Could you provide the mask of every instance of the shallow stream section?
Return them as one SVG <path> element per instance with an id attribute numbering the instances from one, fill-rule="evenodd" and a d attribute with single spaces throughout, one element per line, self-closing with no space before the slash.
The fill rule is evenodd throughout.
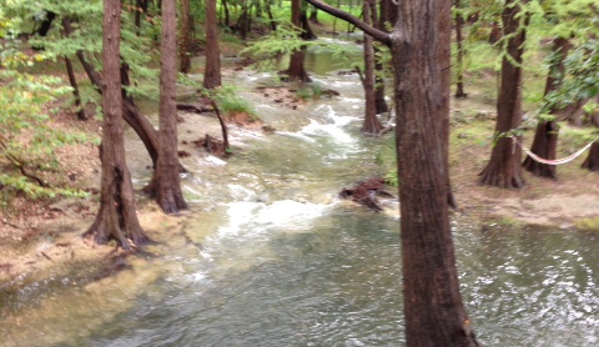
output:
<path id="1" fill-rule="evenodd" d="M 233 132 L 233 141 L 240 146 L 227 162 L 210 157 L 184 163 L 192 172 L 183 181 L 187 197 L 192 203 L 191 212 L 182 220 L 183 230 L 166 242 L 149 248 L 151 256 L 131 257 L 132 266 L 114 276 L 83 286 L 67 282 L 37 299 L 6 313 L 0 324 L 0 346 L 88 346 L 99 347 L 200 346 L 204 347 L 263 346 L 404 346 L 398 205 L 390 201 L 378 215 L 337 199 L 340 188 L 378 174 L 374 156 L 384 140 L 364 138 L 360 133 L 362 102 L 357 76 L 314 76 L 317 83 L 340 92 L 342 96 L 309 104 L 297 110 L 281 109 L 254 98 L 253 102 L 266 123 L 278 130 L 269 135 L 239 130 Z M 480 341 L 486 346 L 572 346 L 599 346 L 599 287 L 598 234 L 557 230 L 510 230 L 493 226 L 483 229 L 462 216 L 452 222 L 464 301 Z M 268 75 L 241 73 L 235 76 L 242 94 L 249 97 L 251 88 L 265 81 Z M 145 161 L 132 161 L 134 176 L 143 182 Z"/>

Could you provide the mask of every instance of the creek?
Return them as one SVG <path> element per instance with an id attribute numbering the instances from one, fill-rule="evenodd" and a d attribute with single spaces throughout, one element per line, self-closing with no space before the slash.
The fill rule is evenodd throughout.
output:
<path id="1" fill-rule="evenodd" d="M 311 59 L 315 82 L 340 92 L 341 96 L 310 103 L 297 110 L 284 110 L 254 98 L 254 106 L 264 121 L 278 130 L 270 136 L 239 130 L 232 137 L 240 147 L 227 163 L 208 157 L 185 164 L 193 173 L 184 179 L 185 192 L 192 206 L 182 225 L 186 238 L 174 237 L 172 241 L 152 249 L 160 256 L 134 259 L 132 268 L 84 288 L 63 286 L 47 293 L 33 303 L 23 302 L 11 316 L 11 326 L 3 326 L 1 346 L 96 346 L 101 347 L 198 346 L 404 346 L 398 205 L 389 202 L 382 213 L 376 214 L 337 199 L 339 190 L 365 178 L 378 175 L 375 154 L 385 140 L 365 138 L 361 134 L 362 91 L 356 75 L 339 76 Z M 576 231 L 523 229 L 488 226 L 481 232 L 481 226 L 465 217 L 456 217 L 452 222 L 463 298 L 480 340 L 485 346 L 599 346 L 599 263 L 597 259 L 599 236 Z M 230 78 L 246 98 L 254 95 L 251 89 L 268 79 L 268 75 L 240 72 Z M 132 146 L 128 153 L 137 182 L 147 179 L 147 160 L 134 158 L 143 148 Z"/>

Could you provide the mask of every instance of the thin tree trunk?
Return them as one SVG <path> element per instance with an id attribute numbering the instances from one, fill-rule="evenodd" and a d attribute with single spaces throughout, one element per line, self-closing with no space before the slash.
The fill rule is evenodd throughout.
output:
<path id="1" fill-rule="evenodd" d="M 525 36 L 529 17 L 527 13 L 522 18 L 522 4 L 516 0 L 507 0 L 502 14 L 504 31 L 504 35 L 508 36 L 506 52 L 511 58 L 504 57 L 502 62 L 501 77 L 501 83 L 497 106 L 498 113 L 495 131 L 496 137 L 496 143 L 492 151 L 490 160 L 486 167 L 481 173 L 480 184 L 508 188 L 523 189 L 524 183 L 522 176 L 521 163 L 522 152 L 520 147 L 515 145 L 512 138 L 505 135 L 518 128 L 521 123 L 522 113 L 521 105 L 522 101 L 522 70 L 521 66 L 523 59 Z"/>
<path id="2" fill-rule="evenodd" d="M 130 248 L 129 238 L 138 246 L 148 240 L 139 223 L 136 212 L 136 207 L 130 175 L 126 164 L 125 155 L 122 118 L 122 102 L 120 74 L 120 20 L 121 0 L 105 0 L 104 2 L 103 67 L 104 82 L 102 86 L 102 101 L 104 113 L 103 130 L 101 150 L 102 172 L 100 208 L 95 221 L 85 234 L 87 236 L 93 236 L 96 242 L 104 243 L 111 239 L 115 239 L 124 249 Z"/>
<path id="3" fill-rule="evenodd" d="M 363 53 L 365 69 L 363 79 L 363 84 L 365 95 L 365 116 L 361 131 L 366 134 L 374 136 L 378 135 L 383 128 L 379 120 L 376 115 L 375 82 L 374 69 L 374 58 L 373 39 L 368 35 L 364 35 L 364 41 L 363 45 L 364 49 Z M 372 0 L 364 0 L 363 8 L 364 16 L 364 23 L 369 24 L 374 23 L 370 20 L 373 16 L 376 21 L 376 11 L 371 10 L 375 6 Z"/>
<path id="4" fill-rule="evenodd" d="M 204 88 L 209 89 L 213 89 L 221 86 L 220 52 L 218 42 L 218 33 L 216 13 L 216 0 L 206 0 L 206 65 L 203 83 Z"/>
<path id="5" fill-rule="evenodd" d="M 181 190 L 179 171 L 180 165 L 178 160 L 177 141 L 176 79 L 177 75 L 176 64 L 176 11 L 175 0 L 162 0 L 162 7 L 161 58 L 159 122 L 159 153 L 157 166 L 151 183 L 146 191 L 156 198 L 158 204 L 166 214 L 178 213 L 181 209 L 188 209 Z"/>
<path id="6" fill-rule="evenodd" d="M 462 13 L 460 12 L 461 8 L 460 6 L 461 4 L 460 0 L 455 0 L 455 7 L 457 11 L 455 18 L 456 39 L 457 47 L 457 58 L 456 65 L 457 69 L 456 74 L 456 89 L 455 98 L 465 98 L 468 96 L 464 91 L 463 78 L 464 66 L 463 61 L 464 53 L 463 41 L 462 28 L 464 24 L 464 19 Z"/>
<path id="7" fill-rule="evenodd" d="M 191 50 L 191 15 L 190 0 L 181 0 L 181 43 L 179 50 L 180 62 L 180 72 L 186 74 L 190 72 L 191 66 L 190 52 Z"/>
<path id="8" fill-rule="evenodd" d="M 555 120 L 540 120 L 536 130 L 531 150 L 535 154 L 543 158 L 551 160 L 556 158 L 559 126 Z M 552 92 L 557 90 L 562 81 L 565 70 L 564 61 L 568 54 L 570 47 L 569 39 L 558 37 L 553 42 L 552 54 L 559 55 L 557 62 L 549 68 L 544 92 L 545 98 Z M 523 163 L 523 167 L 534 175 L 540 177 L 545 177 L 553 179 L 557 179 L 555 166 L 539 163 L 529 156 L 527 156 Z M 548 113 L 552 114 L 556 114 L 559 110 L 552 106 Z"/>
<path id="9" fill-rule="evenodd" d="M 277 22 L 274 18 L 271 7 L 272 0 L 266 0 L 265 6 L 265 10 L 269 19 L 269 23 L 271 31 L 276 31 L 277 29 Z"/>
<path id="10" fill-rule="evenodd" d="M 231 28 L 230 19 L 230 14 L 228 6 L 228 1 L 226 0 L 222 0 L 222 2 L 221 2 L 224 9 L 225 23 L 224 23 L 227 28 Z"/>
<path id="11" fill-rule="evenodd" d="M 76 112 L 78 119 L 83 121 L 88 119 L 82 104 L 78 86 L 76 78 L 73 69 L 72 63 L 70 59 L 66 57 L 64 57 L 65 62 L 68 76 L 70 84 L 73 89 L 73 93 L 75 104 L 77 110 Z"/>
<path id="12" fill-rule="evenodd" d="M 502 36 L 500 27 L 499 22 L 495 21 L 494 20 L 491 24 L 491 29 L 488 41 L 489 43 L 494 45 L 495 44 L 500 40 Z"/>
<path id="13" fill-rule="evenodd" d="M 375 59 L 375 95 L 376 113 L 380 114 L 390 111 L 386 101 L 385 95 L 384 67 L 379 59 Z M 389 1 L 384 0 L 380 2 L 380 9 L 378 12 L 378 18 L 375 22 L 378 29 L 385 32 L 389 31 L 386 24 L 389 20 L 389 7 L 392 3 Z M 381 51 L 375 44 L 374 48 L 375 58 L 380 51 Z"/>

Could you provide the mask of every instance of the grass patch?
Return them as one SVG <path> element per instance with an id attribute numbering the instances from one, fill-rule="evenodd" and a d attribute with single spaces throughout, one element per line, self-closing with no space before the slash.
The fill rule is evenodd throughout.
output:
<path id="1" fill-rule="evenodd" d="M 599 217 L 596 217 L 592 218 L 585 218 L 577 220 L 574 221 L 574 224 L 577 229 L 585 231 L 590 231 L 599 232 Z"/>

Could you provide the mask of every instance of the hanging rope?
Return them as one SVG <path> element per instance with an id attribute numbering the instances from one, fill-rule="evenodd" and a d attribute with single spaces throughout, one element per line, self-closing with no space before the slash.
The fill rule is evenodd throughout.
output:
<path id="1" fill-rule="evenodd" d="M 540 163 L 548 165 L 561 165 L 569 162 L 573 160 L 579 156 L 589 148 L 595 141 L 599 140 L 599 135 L 592 141 L 583 148 L 569 156 L 564 158 L 552 160 L 542 158 L 526 148 L 518 141 L 517 137 L 513 136 L 512 135 L 512 139 L 515 147 L 516 145 L 520 146 L 525 153 L 534 160 Z"/>

